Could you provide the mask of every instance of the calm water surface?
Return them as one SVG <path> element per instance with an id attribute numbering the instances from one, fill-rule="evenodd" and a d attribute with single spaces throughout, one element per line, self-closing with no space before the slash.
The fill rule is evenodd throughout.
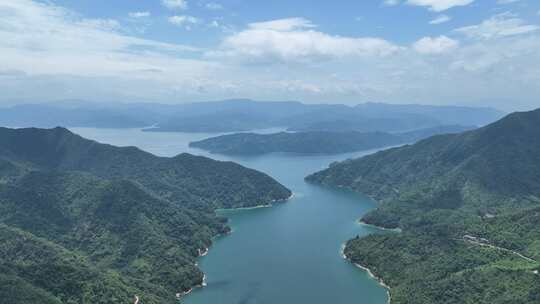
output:
<path id="1" fill-rule="evenodd" d="M 339 304 L 343 303 L 368 304 L 387 304 L 387 292 L 364 272 L 342 259 L 340 252 L 343 243 L 356 235 L 379 233 L 375 229 L 359 225 L 356 220 L 375 206 L 368 198 L 353 193 L 314 186 L 304 182 L 305 176 L 328 166 L 331 162 L 362 155 L 361 153 L 332 156 L 314 156 L 283 154 L 273 154 L 257 157 L 231 157 L 209 154 L 203 151 L 189 148 L 188 142 L 217 135 L 215 134 L 165 133 L 142 132 L 134 129 L 104 129 L 72 128 L 74 132 L 91 139 L 120 146 L 135 146 L 160 156 L 173 156 L 183 152 L 208 156 L 215 159 L 234 161 L 269 174 L 294 192 L 294 197 L 286 203 L 271 208 L 237 211 L 223 211 L 224 215 L 231 219 L 232 234 L 218 238 L 207 256 L 200 259 L 199 265 L 207 276 L 207 288 L 198 289 L 182 300 L 185 304 L 297 304 L 301 303 L 318 304 Z"/>

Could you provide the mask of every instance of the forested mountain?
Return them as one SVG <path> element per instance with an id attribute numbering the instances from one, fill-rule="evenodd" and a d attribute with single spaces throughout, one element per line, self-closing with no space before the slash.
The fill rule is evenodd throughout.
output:
<path id="1" fill-rule="evenodd" d="M 412 130 L 434 127 L 442 125 L 463 125 L 480 126 L 494 121 L 502 116 L 500 112 L 487 108 L 482 108 L 447 106 L 397 105 L 369 103 L 352 106 L 336 104 L 306 104 L 288 101 L 280 102 L 271 101 L 261 102 L 249 100 L 238 99 L 230 100 L 169 105 L 165 104 L 133 103 L 97 103 L 77 101 L 20 105 L 2 109 L 0 113 L 0 125 L 20 127 L 53 127 L 57 125 L 73 127 L 120 128 L 141 128 L 155 126 L 147 131 L 182 132 L 202 132 L 213 133 L 247 131 L 257 129 L 281 127 L 294 131 L 331 131 L 392 132 Z"/>
<path id="2" fill-rule="evenodd" d="M 379 208 L 363 217 L 363 222 L 389 228 L 400 227 L 404 232 L 400 234 L 377 235 L 351 240 L 347 245 L 346 254 L 354 262 L 368 267 L 390 285 L 393 303 L 540 303 L 540 278 L 538 274 L 540 255 L 540 227 L 540 166 L 540 109 L 530 112 L 514 113 L 488 126 L 459 134 L 434 136 L 416 144 L 388 150 L 364 157 L 335 164 L 328 169 L 306 177 L 311 182 L 348 188 L 372 196 L 381 202 Z"/>
<path id="3" fill-rule="evenodd" d="M 202 283 L 203 275 L 195 265 L 196 256 L 211 244 L 211 238 L 228 230 L 225 219 L 215 216 L 215 208 L 244 207 L 270 203 L 288 198 L 290 191 L 266 175 L 230 162 L 219 162 L 206 158 L 183 154 L 173 158 L 160 158 L 132 147 L 120 148 L 87 140 L 62 128 L 49 130 L 37 129 L 2 129 L 0 133 L 0 291 L 0 297 L 10 303 L 129 303 L 135 294 L 141 295 L 145 303 L 174 303 L 175 294 Z"/>
<path id="4" fill-rule="evenodd" d="M 219 136 L 190 143 L 191 147 L 199 148 L 213 153 L 230 154 L 253 155 L 276 152 L 301 153 L 322 153 L 326 154 L 343 153 L 374 149 L 394 145 L 413 142 L 436 134 L 453 133 L 458 133 L 465 130 L 472 129 L 472 127 L 454 126 L 443 126 L 435 128 L 425 129 L 403 133 L 370 132 L 366 133 L 354 131 L 338 132 L 319 131 L 307 132 L 283 132 L 271 134 L 241 133 Z"/>

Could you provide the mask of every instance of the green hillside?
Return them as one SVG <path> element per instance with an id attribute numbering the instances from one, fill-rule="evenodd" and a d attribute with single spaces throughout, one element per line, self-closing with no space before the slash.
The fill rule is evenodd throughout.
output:
<path id="1" fill-rule="evenodd" d="M 169 200 L 185 204 L 193 204 L 198 208 L 208 205 L 213 208 L 227 208 L 253 206 L 287 198 L 290 194 L 289 190 L 279 184 L 267 175 L 231 162 L 220 162 L 188 154 L 181 154 L 172 158 L 158 157 L 133 147 L 117 147 L 98 143 L 78 136 L 63 128 L 47 129 L 12 129 L 0 128 L 0 155 L 14 163 L 22 164 L 33 169 L 46 170 L 81 171 L 90 173 L 98 177 L 110 179 L 128 179 L 136 182 L 151 192 Z"/>
<path id="2" fill-rule="evenodd" d="M 130 303 L 137 293 L 145 303 L 173 303 L 176 293 L 185 291 L 202 283 L 203 275 L 195 264 L 200 251 L 210 246 L 214 236 L 229 231 L 225 219 L 215 216 L 215 208 L 242 207 L 270 203 L 288 198 L 291 192 L 266 175 L 235 164 L 184 154 L 174 158 L 160 158 L 134 148 L 119 148 L 86 140 L 61 128 L 51 130 L 31 129 L 0 129 L 0 237 L 2 245 L 0 251 L 0 295 L 10 303 Z"/>
<path id="3" fill-rule="evenodd" d="M 334 164 L 328 169 L 306 177 L 310 182 L 342 187 L 367 194 L 380 201 L 380 207 L 363 217 L 363 222 L 389 228 L 402 228 L 403 234 L 381 235 L 352 240 L 348 243 L 347 256 L 355 262 L 369 267 L 392 287 L 392 294 L 394 303 L 540 303 L 540 277 L 534 273 L 539 267 L 540 250 L 538 221 L 540 214 L 540 110 L 512 114 L 495 123 L 479 129 L 459 134 L 435 136 L 413 145 L 387 150 L 362 158 Z"/>

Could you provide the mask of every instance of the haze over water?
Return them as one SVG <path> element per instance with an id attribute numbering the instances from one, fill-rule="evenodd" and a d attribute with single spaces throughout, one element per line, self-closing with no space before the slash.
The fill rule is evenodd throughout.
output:
<path id="1" fill-rule="evenodd" d="M 380 232 L 373 228 L 362 226 L 357 223 L 358 218 L 374 207 L 375 203 L 365 197 L 349 192 L 325 188 L 308 184 L 304 180 L 305 176 L 326 167 L 332 162 L 368 153 L 343 154 L 335 156 L 316 156 L 281 154 L 272 154 L 256 157 L 232 157 L 210 154 L 203 151 L 189 148 L 188 142 L 212 136 L 207 134 L 165 133 L 142 132 L 134 129 L 104 129 L 72 128 L 74 132 L 84 137 L 119 146 L 135 146 L 159 156 L 172 156 L 185 152 L 202 155 L 221 160 L 230 160 L 251 168 L 267 173 L 293 191 L 295 196 L 286 203 L 269 208 L 235 211 L 222 211 L 223 215 L 229 218 L 233 233 L 217 239 L 206 257 L 200 258 L 199 265 L 207 276 L 207 287 L 196 290 L 181 302 L 189 304 L 296 304 L 300 303 L 321 304 L 333 303 L 382 304 L 388 303 L 386 291 L 364 271 L 355 267 L 343 259 L 340 252 L 343 243 L 354 236 Z"/>

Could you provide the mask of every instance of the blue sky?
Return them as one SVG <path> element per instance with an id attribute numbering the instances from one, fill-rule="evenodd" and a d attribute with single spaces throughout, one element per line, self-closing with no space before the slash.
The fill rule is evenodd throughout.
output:
<path id="1" fill-rule="evenodd" d="M 114 102 L 144 101 L 174 103 L 234 98 L 250 98 L 262 100 L 298 100 L 307 102 L 349 103 L 376 102 L 473 105 L 498 107 L 505 110 L 528 109 L 540 106 L 540 2 L 531 0 L 357 0 L 330 1 L 280 0 L 268 1 L 224 0 L 3 0 L 0 5 L 0 88 L 4 92 L 1 103 L 73 99 Z"/>

